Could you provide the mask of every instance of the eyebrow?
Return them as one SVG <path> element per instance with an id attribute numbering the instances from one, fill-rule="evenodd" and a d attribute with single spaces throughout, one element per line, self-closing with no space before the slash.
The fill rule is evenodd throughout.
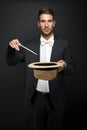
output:
<path id="1" fill-rule="evenodd" d="M 52 22 L 54 20 L 52 19 L 48 19 L 47 21 Z M 40 20 L 38 21 L 44 22 L 47 20 L 42 19 L 44 20 Z"/>

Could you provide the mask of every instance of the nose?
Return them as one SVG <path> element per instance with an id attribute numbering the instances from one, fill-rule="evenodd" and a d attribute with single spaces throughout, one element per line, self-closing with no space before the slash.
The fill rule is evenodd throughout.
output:
<path id="1" fill-rule="evenodd" d="M 45 25 L 45 27 L 48 27 L 48 22 L 46 22 Z"/>

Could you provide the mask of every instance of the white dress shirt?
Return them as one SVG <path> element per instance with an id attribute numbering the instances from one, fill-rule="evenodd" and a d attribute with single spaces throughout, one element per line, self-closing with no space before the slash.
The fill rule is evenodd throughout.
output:
<path id="1" fill-rule="evenodd" d="M 51 35 L 53 36 L 49 39 L 48 40 L 44 39 L 42 35 L 41 34 L 40 43 L 41 41 L 40 48 L 40 62 L 50 62 L 51 55 L 53 44 L 54 46 L 54 35 Z M 49 89 L 49 81 L 47 80 L 43 80 L 39 79 L 37 83 L 37 85 L 36 90 L 42 92 L 47 92 L 47 94 L 50 90 Z"/>

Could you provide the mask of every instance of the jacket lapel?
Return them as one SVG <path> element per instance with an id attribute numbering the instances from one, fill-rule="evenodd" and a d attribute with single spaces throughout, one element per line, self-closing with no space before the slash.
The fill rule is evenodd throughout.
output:
<path id="1" fill-rule="evenodd" d="M 55 62 L 57 54 L 57 48 L 58 50 L 57 44 L 57 40 L 55 40 L 53 48 L 52 47 L 51 59 L 50 61 L 54 61 Z"/>
<path id="2" fill-rule="evenodd" d="M 35 48 L 35 52 L 39 55 L 36 55 L 34 60 L 37 62 L 41 61 L 40 60 L 40 40 L 38 39 L 37 39 L 35 44 L 34 42 Z"/>

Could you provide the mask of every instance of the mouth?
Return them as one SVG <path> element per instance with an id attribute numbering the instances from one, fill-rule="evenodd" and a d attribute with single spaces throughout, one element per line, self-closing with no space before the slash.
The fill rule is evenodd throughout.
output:
<path id="1" fill-rule="evenodd" d="M 48 27 L 44 27 L 43 30 L 50 30 L 50 28 Z"/>
<path id="2" fill-rule="evenodd" d="M 47 29 L 44 29 L 44 32 L 49 32 L 51 30 Z"/>

